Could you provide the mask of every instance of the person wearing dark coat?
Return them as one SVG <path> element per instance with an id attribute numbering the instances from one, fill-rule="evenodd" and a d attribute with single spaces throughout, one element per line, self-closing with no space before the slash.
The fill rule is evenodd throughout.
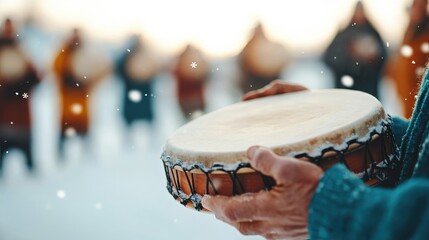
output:
<path id="1" fill-rule="evenodd" d="M 177 58 L 177 63 L 174 71 L 174 75 L 176 79 L 177 89 L 176 87 L 177 100 L 184 117 L 188 119 L 192 119 L 196 113 L 202 111 L 203 113 L 206 107 L 205 94 L 204 90 L 209 77 L 209 64 L 203 52 L 191 45 L 187 45 L 182 53 Z"/>
<path id="2" fill-rule="evenodd" d="M 338 33 L 323 55 L 323 60 L 332 70 L 334 74 L 336 88 L 347 88 L 366 92 L 378 98 L 379 84 L 382 71 L 386 56 L 386 51 L 385 44 L 380 35 L 367 17 L 362 3 L 358 1 L 353 16 L 349 25 Z"/>
<path id="3" fill-rule="evenodd" d="M 15 148 L 22 150 L 26 158 L 26 164 L 29 170 L 32 170 L 34 165 L 31 147 L 32 143 L 31 124 L 32 124 L 30 103 L 31 91 L 40 80 L 35 69 L 24 54 L 20 49 L 18 40 L 16 39 L 11 19 L 7 19 L 4 24 L 3 31 L 0 40 L 0 175 L 3 165 L 4 158 L 10 149 Z"/>
<path id="4" fill-rule="evenodd" d="M 394 81 L 399 99 L 402 104 L 403 116 L 407 118 L 411 116 L 416 101 L 415 96 L 418 91 L 420 83 L 420 75 L 422 75 L 425 68 L 425 65 L 429 57 L 429 14 L 427 10 L 428 0 L 414 0 L 409 10 L 409 22 L 403 38 L 400 50 L 391 58 L 387 67 L 386 74 Z"/>
<path id="5" fill-rule="evenodd" d="M 123 116 L 127 124 L 130 125 L 135 121 L 142 120 L 152 122 L 154 117 L 153 108 L 153 101 L 154 97 L 153 88 L 156 72 L 156 65 L 155 60 L 138 37 L 132 37 L 132 46 L 124 51 L 117 65 L 117 73 L 120 79 L 123 80 L 125 91 L 123 98 Z"/>

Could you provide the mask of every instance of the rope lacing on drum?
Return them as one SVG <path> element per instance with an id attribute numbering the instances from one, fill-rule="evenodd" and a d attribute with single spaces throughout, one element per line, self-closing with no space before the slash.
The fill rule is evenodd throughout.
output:
<path id="1" fill-rule="evenodd" d="M 174 198 L 180 201 L 181 204 L 185 205 L 192 203 L 196 210 L 202 210 L 201 199 L 203 197 L 196 192 L 194 177 L 191 173 L 191 180 L 187 173 L 196 170 L 201 171 L 206 177 L 205 195 L 213 192 L 216 196 L 219 192 L 210 176 L 213 172 L 221 172 L 228 175 L 232 184 L 232 195 L 236 195 L 245 192 L 244 186 L 237 174 L 239 171 L 246 168 L 255 171 L 248 162 L 244 162 L 238 163 L 235 169 L 229 171 L 227 166 L 219 163 L 214 164 L 210 169 L 200 163 L 189 164 L 184 162 L 179 159 L 173 159 L 164 152 L 161 156 L 167 178 L 167 189 Z M 337 157 L 340 162 L 350 169 L 347 162 L 346 154 L 349 150 L 350 146 L 354 144 L 360 145 L 354 149 L 366 148 L 365 153 L 365 162 L 361 177 L 363 181 L 376 178 L 382 182 L 388 180 L 388 176 L 391 171 L 396 169 L 399 163 L 398 153 L 398 149 L 395 144 L 391 144 L 390 155 L 387 157 L 387 147 L 383 134 L 387 134 L 389 142 L 394 143 L 394 137 L 390 127 L 391 117 L 389 116 L 381 122 L 381 132 L 374 128 L 369 134 L 369 138 L 365 140 L 354 139 L 347 141 L 347 147 L 344 149 L 337 149 L 332 146 L 323 150 L 321 156 L 315 157 L 305 153 L 300 153 L 292 156 L 296 158 L 305 158 L 316 164 L 320 163 L 329 152 L 335 152 Z M 382 148 L 383 160 L 378 164 L 375 163 L 374 157 L 369 148 L 369 143 L 376 137 L 380 137 Z M 179 171 L 184 172 L 185 178 L 191 192 L 189 196 L 180 188 Z M 275 185 L 275 181 L 270 177 L 264 175 L 258 171 L 262 179 L 266 190 L 270 190 Z"/>

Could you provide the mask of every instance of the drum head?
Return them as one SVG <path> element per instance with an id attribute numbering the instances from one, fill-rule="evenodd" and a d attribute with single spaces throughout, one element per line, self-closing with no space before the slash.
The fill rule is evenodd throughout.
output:
<path id="1" fill-rule="evenodd" d="M 15 47 L 3 47 L 0 51 L 0 76 L 7 81 L 19 80 L 24 76 L 26 72 L 27 64 L 24 54 L 20 50 Z"/>
<path id="2" fill-rule="evenodd" d="M 73 52 L 71 64 L 71 70 L 76 79 L 80 82 L 84 83 L 88 83 L 95 80 L 98 80 L 109 72 L 111 68 L 111 65 L 108 56 L 101 50 L 95 47 L 86 46 L 84 47 L 80 47 L 75 51 Z"/>
<path id="3" fill-rule="evenodd" d="M 126 71 L 129 76 L 133 79 L 137 81 L 146 81 L 150 79 L 151 77 L 155 75 L 157 66 L 156 67 L 156 62 L 154 56 L 149 52 L 142 50 L 139 51 L 131 55 L 126 64 Z"/>
<path id="4" fill-rule="evenodd" d="M 370 95 L 359 91 L 333 89 L 325 90 L 304 91 L 262 98 L 231 105 L 203 116 L 178 129 L 169 139 L 165 147 L 165 153 L 173 159 L 190 164 L 199 163 L 211 168 L 215 163 L 230 164 L 234 165 L 240 162 L 247 162 L 246 152 L 249 147 L 255 145 L 266 146 L 273 149 L 277 154 L 293 156 L 304 152 L 311 156 L 320 156 L 323 149 L 329 147 L 344 149 L 348 146 L 346 142 L 351 139 L 357 139 L 369 138 L 369 132 L 380 126 L 387 117 L 381 104 L 377 99 Z"/>

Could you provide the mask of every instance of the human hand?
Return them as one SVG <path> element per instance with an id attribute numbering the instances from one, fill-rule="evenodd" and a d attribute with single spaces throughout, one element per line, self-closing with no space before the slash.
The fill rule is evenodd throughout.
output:
<path id="1" fill-rule="evenodd" d="M 280 80 L 276 80 L 262 88 L 257 90 L 251 91 L 247 93 L 243 96 L 242 100 L 245 101 L 253 99 L 258 98 L 275 95 L 292 92 L 302 91 L 304 90 L 308 90 L 306 87 L 299 85 L 284 82 Z"/>
<path id="2" fill-rule="evenodd" d="M 277 155 L 271 150 L 264 147 L 255 146 L 248 149 L 247 154 L 253 168 L 258 171 L 275 179 L 276 185 L 269 191 L 263 191 L 256 193 L 249 193 L 237 196 L 230 197 L 224 196 L 211 196 L 207 195 L 202 198 L 202 206 L 211 211 L 215 214 L 216 218 L 229 224 L 235 227 L 244 235 L 260 235 L 268 239 L 308 239 L 308 212 L 310 201 L 322 175 L 323 171 L 317 166 L 308 162 L 289 157 L 282 157 Z"/>

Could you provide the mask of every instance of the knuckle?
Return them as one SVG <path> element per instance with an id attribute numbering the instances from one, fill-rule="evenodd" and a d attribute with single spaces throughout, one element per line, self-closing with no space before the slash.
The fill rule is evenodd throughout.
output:
<path id="1" fill-rule="evenodd" d="M 254 155 L 254 159 L 258 161 L 263 160 L 268 158 L 272 158 L 272 155 L 270 151 L 265 149 L 260 149 L 256 150 L 256 151 Z"/>
<path id="2" fill-rule="evenodd" d="M 227 221 L 232 222 L 236 222 L 237 219 L 236 216 L 234 209 L 228 205 L 224 207 L 224 212 L 223 214 Z"/>
<path id="3" fill-rule="evenodd" d="M 276 239 L 274 234 L 266 234 L 262 236 L 267 240 L 272 240 Z"/>
<path id="4" fill-rule="evenodd" d="M 251 233 L 249 226 L 250 225 L 248 225 L 244 223 L 238 223 L 236 227 L 239 232 L 244 235 L 250 235 Z"/>
<path id="5" fill-rule="evenodd" d="M 281 80 L 277 79 L 278 80 L 274 80 L 272 83 L 272 85 L 277 86 L 283 85 L 283 82 Z"/>

